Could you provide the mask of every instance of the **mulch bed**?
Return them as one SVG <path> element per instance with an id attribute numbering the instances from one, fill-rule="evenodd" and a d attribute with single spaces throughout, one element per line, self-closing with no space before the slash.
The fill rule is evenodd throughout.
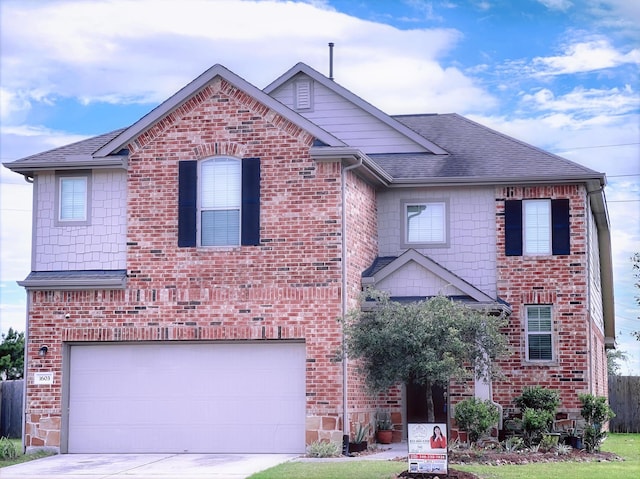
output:
<path id="1" fill-rule="evenodd" d="M 574 449 L 570 454 L 558 455 L 553 452 L 544 453 L 540 452 L 508 452 L 485 450 L 470 450 L 449 452 L 449 476 L 438 476 L 442 477 L 456 477 L 460 479 L 480 479 L 475 474 L 455 469 L 450 465 L 461 464 L 477 464 L 498 466 L 505 465 L 521 465 L 534 463 L 567 462 L 605 462 L 622 461 L 624 460 L 615 454 L 607 452 L 591 453 Z M 404 471 L 396 478 L 421 478 L 420 474 L 415 475 Z M 398 457 L 393 459 L 400 462 L 407 461 L 407 457 Z"/>

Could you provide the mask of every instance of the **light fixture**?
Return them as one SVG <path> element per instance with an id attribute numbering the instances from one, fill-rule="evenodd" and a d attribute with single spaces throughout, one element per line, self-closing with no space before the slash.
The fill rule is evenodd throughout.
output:
<path id="1" fill-rule="evenodd" d="M 47 355 L 49 347 L 45 345 L 42 345 L 39 350 L 38 352 L 38 356 L 43 357 L 44 357 Z"/>

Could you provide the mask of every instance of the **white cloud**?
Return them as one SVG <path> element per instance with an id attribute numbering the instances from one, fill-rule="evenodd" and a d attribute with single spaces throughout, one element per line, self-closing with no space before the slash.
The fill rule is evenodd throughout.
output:
<path id="1" fill-rule="evenodd" d="M 537 0 L 546 7 L 552 10 L 566 11 L 573 6 L 573 2 L 569 0 Z"/>
<path id="2" fill-rule="evenodd" d="M 34 90 L 63 97 L 77 96 L 85 102 L 102 101 L 117 103 L 162 101 L 214 63 L 221 63 L 240 75 L 252 74 L 248 81 L 263 87 L 300 59 L 327 74 L 329 40 L 336 42 L 335 65 L 337 75 L 342 78 L 346 69 L 369 65 L 372 59 L 381 58 L 376 74 L 386 75 L 392 67 L 384 64 L 383 58 L 402 58 L 412 71 L 429 68 L 433 61 L 454 47 L 461 34 L 451 29 L 400 30 L 388 25 L 366 21 L 311 4 L 275 1 L 219 1 L 195 0 L 180 3 L 164 0 L 114 1 L 99 0 L 90 2 L 65 1 L 46 3 L 13 2 L 5 5 L 1 23 L 4 46 L 1 52 L 3 68 L 3 87 L 12 90 Z M 465 78 L 457 70 L 444 70 L 441 75 L 454 84 Z"/>
<path id="3" fill-rule="evenodd" d="M 522 96 L 523 105 L 530 106 L 537 110 L 549 110 L 557 112 L 571 112 L 581 117 L 597 115 L 604 111 L 609 115 L 613 116 L 631 112 L 637 110 L 640 105 L 640 95 L 630 85 L 626 85 L 622 88 L 601 89 L 577 87 L 570 92 L 557 97 L 550 88 L 542 88 L 532 94 L 526 94 Z"/>
<path id="4" fill-rule="evenodd" d="M 571 44 L 566 46 L 562 55 L 547 57 L 535 57 L 531 63 L 536 75 L 553 75 L 572 74 L 584 72 L 590 72 L 615 67 L 626 64 L 640 64 L 640 49 L 633 49 L 624 54 L 613 47 L 608 39 L 600 38 Z"/>

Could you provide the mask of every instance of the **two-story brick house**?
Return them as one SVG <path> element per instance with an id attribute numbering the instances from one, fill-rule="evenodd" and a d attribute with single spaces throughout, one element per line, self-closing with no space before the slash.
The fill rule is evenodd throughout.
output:
<path id="1" fill-rule="evenodd" d="M 66 452 L 300 452 L 316 438 L 341 441 L 356 421 L 370 421 L 379 406 L 393 411 L 396 425 L 402 428 L 416 407 L 410 389 L 401 385 L 386 395 L 369 397 L 353 364 L 341 356 L 342 332 L 338 318 L 357 304 L 362 286 L 374 286 L 402 298 L 422 298 L 442 293 L 509 316 L 510 355 L 501 361 L 506 380 L 488 384 L 451 385 L 452 398 L 476 394 L 491 397 L 507 410 L 525 385 L 540 384 L 562 391 L 563 409 L 577 415 L 580 391 L 606 395 L 606 346 L 613 343 L 614 327 L 609 229 L 604 193 L 605 176 L 491 130 L 455 114 L 389 116 L 304 64 L 298 64 L 262 91 L 218 64 L 207 71 L 130 127 L 5 164 L 34 182 L 32 273 L 21 283 L 28 293 L 25 434 L 26 449 L 46 447 Z"/>

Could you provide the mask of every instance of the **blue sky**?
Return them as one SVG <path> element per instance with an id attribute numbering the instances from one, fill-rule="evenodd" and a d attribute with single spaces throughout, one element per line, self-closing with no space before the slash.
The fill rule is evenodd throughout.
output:
<path id="1" fill-rule="evenodd" d="M 388 113 L 457 113 L 608 175 L 607 195 L 613 238 L 616 317 L 619 348 L 631 355 L 622 372 L 640 374 L 640 345 L 629 333 L 640 328 L 630 256 L 640 249 L 640 39 L 640 2 L 621 0 L 437 0 L 354 1 L 124 0 L 49 1 L 3 0 L 0 4 L 0 155 L 2 163 L 131 124 L 213 64 L 220 63 L 262 89 L 300 60 L 328 75 L 328 42 L 334 42 L 334 76 L 337 82 Z M 30 272 L 31 187 L 20 176 L 0 167 L 0 329 L 24 329 L 26 294 L 15 283 Z"/>

